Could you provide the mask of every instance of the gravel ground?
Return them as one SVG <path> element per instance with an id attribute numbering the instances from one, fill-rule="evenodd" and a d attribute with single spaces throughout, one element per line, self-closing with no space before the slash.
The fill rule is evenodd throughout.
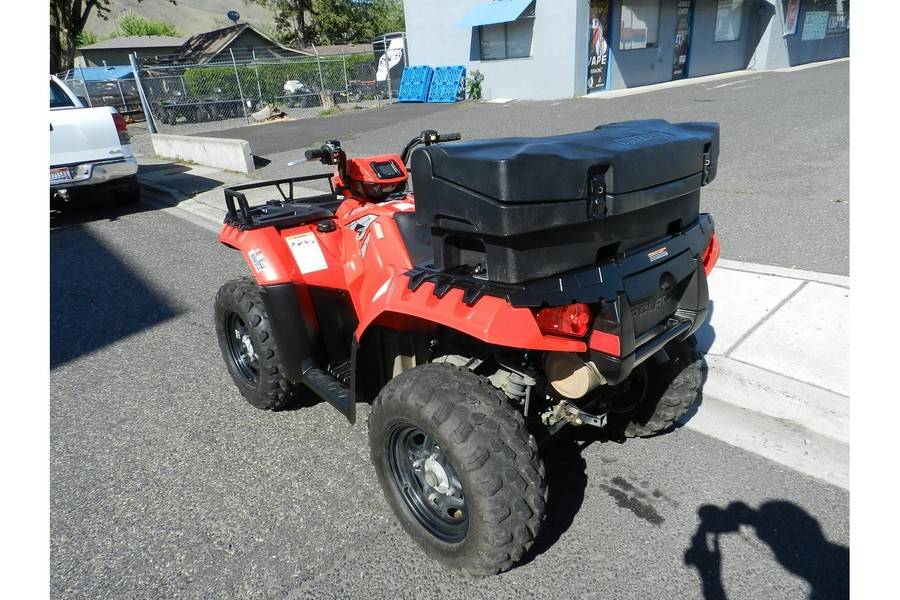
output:
<path id="1" fill-rule="evenodd" d="M 128 129 L 131 135 L 132 150 L 137 158 L 155 158 L 155 155 L 146 122 L 141 121 L 129 124 Z"/>

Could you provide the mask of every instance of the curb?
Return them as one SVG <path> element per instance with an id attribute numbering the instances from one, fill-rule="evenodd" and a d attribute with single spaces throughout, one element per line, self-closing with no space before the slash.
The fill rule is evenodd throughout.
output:
<path id="1" fill-rule="evenodd" d="M 770 275 L 783 278 L 801 280 L 840 286 L 850 288 L 850 277 L 844 276 L 766 265 L 719 259 L 716 263 L 716 268 L 721 268 L 764 275 Z"/>
<path id="2" fill-rule="evenodd" d="M 192 219 L 198 224 L 211 231 L 218 233 L 223 222 L 225 212 L 224 208 L 218 209 L 199 201 L 175 188 L 167 186 L 158 182 L 139 177 L 140 184 L 144 187 L 154 191 L 163 196 L 168 197 L 171 201 L 162 201 L 166 207 L 178 209 L 187 212 L 200 220 Z M 221 198 L 221 188 L 216 188 L 207 193 L 214 193 Z M 221 201 L 224 207 L 224 200 Z"/>
<path id="3" fill-rule="evenodd" d="M 767 415 L 773 418 L 798 424 L 804 428 L 843 444 L 849 444 L 849 397 L 754 366 L 729 358 L 708 354 L 703 357 L 706 363 L 707 377 L 703 387 L 703 394 L 738 407 Z"/>

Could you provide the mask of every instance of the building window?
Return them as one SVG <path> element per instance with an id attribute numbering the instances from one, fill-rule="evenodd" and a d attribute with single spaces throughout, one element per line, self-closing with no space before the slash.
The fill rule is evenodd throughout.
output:
<path id="1" fill-rule="evenodd" d="M 521 58 L 529 58 L 532 54 L 532 47 L 534 16 L 533 4 L 521 14 L 516 20 L 504 23 L 479 26 L 481 60 L 485 61 Z"/>
<path id="2" fill-rule="evenodd" d="M 660 13 L 660 0 L 623 0 L 621 11 L 621 24 L 619 32 L 619 50 L 630 50 L 656 47 L 658 42 L 659 17 Z"/>
<path id="3" fill-rule="evenodd" d="M 740 39 L 741 35 L 742 14 L 743 8 L 743 0 L 718 0 L 714 38 L 714 42 L 721 42 L 736 41 Z"/>

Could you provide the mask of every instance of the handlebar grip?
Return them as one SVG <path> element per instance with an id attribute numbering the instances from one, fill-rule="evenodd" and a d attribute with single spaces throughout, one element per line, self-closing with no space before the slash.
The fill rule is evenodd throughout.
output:
<path id="1" fill-rule="evenodd" d="M 305 151 L 305 158 L 308 160 L 320 160 L 330 158 L 330 153 L 321 148 L 317 149 L 310 149 Z"/>
<path id="2" fill-rule="evenodd" d="M 443 142 L 455 141 L 461 139 L 460 133 L 453 133 L 449 134 L 439 135 L 436 141 L 440 143 Z"/>

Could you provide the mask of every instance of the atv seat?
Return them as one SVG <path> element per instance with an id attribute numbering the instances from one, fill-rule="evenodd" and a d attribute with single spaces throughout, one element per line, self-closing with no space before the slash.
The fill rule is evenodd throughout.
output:
<path id="1" fill-rule="evenodd" d="M 417 266 L 425 264 L 433 264 L 434 260 L 432 237 L 430 227 L 416 224 L 415 212 L 398 212 L 394 214 L 394 219 L 413 266 Z"/>

